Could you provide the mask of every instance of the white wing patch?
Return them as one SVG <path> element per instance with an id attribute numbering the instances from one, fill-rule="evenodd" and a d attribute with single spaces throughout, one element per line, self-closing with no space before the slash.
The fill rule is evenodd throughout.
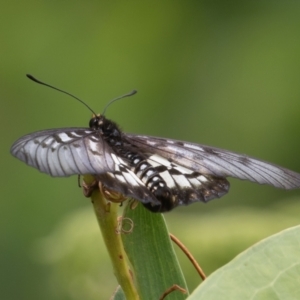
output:
<path id="1" fill-rule="evenodd" d="M 70 136 L 63 132 L 59 133 L 57 135 L 61 141 L 63 143 L 67 143 L 73 140 L 74 138 L 74 136 Z"/>
<path id="2" fill-rule="evenodd" d="M 196 189 L 201 187 L 204 183 L 208 181 L 208 180 L 205 176 L 198 173 L 183 166 L 177 164 L 168 160 L 160 155 L 155 154 L 150 156 L 146 161 L 159 171 L 159 167 L 164 166 L 166 169 L 161 172 L 158 171 L 158 173 L 162 178 L 165 182 L 169 188 L 189 188 Z"/>
<path id="3" fill-rule="evenodd" d="M 203 175 L 201 175 L 197 177 L 198 180 L 202 182 L 204 182 L 208 181 L 206 177 Z"/>
<path id="4" fill-rule="evenodd" d="M 159 174 L 165 182 L 168 187 L 172 189 L 172 188 L 176 188 L 175 180 L 174 179 L 170 174 L 168 170 L 165 171 L 160 173 Z"/>
<path id="5" fill-rule="evenodd" d="M 198 145 L 188 143 L 184 143 L 183 145 L 184 147 L 198 151 L 204 152 L 206 150 L 202 149 L 204 148 Z M 171 143 L 174 144 L 174 143 L 175 142 Z"/>
<path id="6" fill-rule="evenodd" d="M 194 173 L 194 171 L 179 165 L 173 163 L 173 168 L 184 174 L 190 174 Z"/>
<path id="7" fill-rule="evenodd" d="M 111 157 L 112 157 L 116 165 L 125 165 L 123 166 L 127 165 L 123 159 L 113 153 L 111 153 Z"/>
<path id="8" fill-rule="evenodd" d="M 182 174 L 180 175 L 172 175 L 172 176 L 174 179 L 177 185 L 181 188 L 190 188 L 192 187 L 191 184 L 186 177 Z"/>
<path id="9" fill-rule="evenodd" d="M 163 157 L 159 155 L 153 154 L 155 155 L 151 155 L 148 160 L 150 161 L 148 162 L 152 164 L 151 161 L 154 162 L 153 166 L 158 166 L 162 165 L 168 167 L 172 166 L 171 165 L 171 162 L 166 159 Z"/>

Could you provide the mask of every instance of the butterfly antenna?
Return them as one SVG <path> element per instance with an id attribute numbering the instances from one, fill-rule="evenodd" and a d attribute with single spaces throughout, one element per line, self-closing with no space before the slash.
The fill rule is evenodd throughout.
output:
<path id="1" fill-rule="evenodd" d="M 96 116 L 96 113 L 83 101 L 77 97 L 65 91 L 48 84 L 41 81 L 37 79 L 31 75 L 30 74 L 26 74 L 27 77 L 31 80 L 39 84 L 46 86 L 63 93 L 68 95 L 72 97 L 80 102 L 85 106 Z"/>
<path id="2" fill-rule="evenodd" d="M 107 109 L 112 103 L 118 100 L 122 99 L 126 97 L 129 97 L 137 93 L 137 90 L 135 90 L 131 91 L 131 92 L 116 98 L 111 100 L 105 107 L 102 114 L 104 116 Z"/>

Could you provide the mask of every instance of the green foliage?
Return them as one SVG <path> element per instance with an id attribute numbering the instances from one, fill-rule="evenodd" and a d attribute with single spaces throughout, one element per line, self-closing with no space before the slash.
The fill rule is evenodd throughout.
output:
<path id="1" fill-rule="evenodd" d="M 193 293 L 188 299 L 191 300 L 210 300 L 220 299 L 229 300 L 252 299 L 256 300 L 283 299 L 295 300 L 299 299 L 300 269 L 300 225 L 283 231 L 264 240 L 249 248 L 225 266 L 215 272 L 202 284 Z"/>
<path id="2" fill-rule="evenodd" d="M 122 235 L 125 250 L 134 271 L 135 280 L 141 300 L 153 299 L 157 299 L 169 288 L 176 284 L 187 291 L 187 287 L 170 240 L 168 231 L 162 215 L 152 213 L 147 210 L 140 204 L 133 210 L 127 204 L 123 216 L 124 220 L 131 220 L 132 224 L 131 232 Z M 187 295 L 177 291 L 170 294 L 167 299 L 185 299 Z"/>
<path id="3" fill-rule="evenodd" d="M 50 285 L 55 292 L 57 299 L 99 299 L 99 295 L 104 299 L 109 299 L 118 284 L 113 274 L 112 267 L 108 260 L 107 251 L 104 247 L 91 207 L 72 214 L 62 222 L 49 237 L 40 241 L 35 249 L 34 257 L 48 269 Z M 230 213 L 230 210 L 222 210 L 212 215 L 191 215 L 188 219 L 184 220 L 176 213 L 166 215 L 171 232 L 180 238 L 199 262 L 207 275 L 217 270 L 228 263 L 237 255 L 263 238 L 284 228 L 300 223 L 297 211 L 297 202 L 293 203 L 284 203 L 275 209 L 259 210 L 239 208 L 234 209 L 234 213 Z M 129 257 L 133 255 L 133 259 L 137 258 L 146 257 L 142 262 L 146 266 L 139 269 L 138 275 L 153 280 L 157 277 L 157 271 L 152 269 L 144 273 L 157 260 L 157 255 L 162 257 L 167 253 L 173 253 L 165 248 L 169 241 L 167 236 L 162 237 L 160 230 L 165 231 L 162 223 L 162 216 L 149 213 L 141 206 L 130 212 L 134 222 L 133 232 L 123 236 L 125 244 L 129 243 L 132 249 L 127 249 Z M 176 253 L 191 292 L 200 284 L 200 290 L 202 286 L 201 280 L 189 262 L 181 252 L 176 249 Z M 159 260 L 162 265 L 171 263 L 171 258 L 166 257 L 164 261 Z M 130 225 L 125 221 L 125 229 L 130 229 Z M 275 214 L 278 209 L 283 214 Z M 165 270 L 169 270 L 170 266 L 164 266 Z M 146 267 L 147 262 L 151 262 L 150 266 Z M 272 257 L 272 252 L 267 255 Z M 238 227 L 237 224 L 244 224 Z M 250 225 L 252 229 L 248 231 Z"/>
<path id="4" fill-rule="evenodd" d="M 297 299 L 299 291 L 300 271 L 300 258 L 299 254 L 300 236 L 300 225 L 270 237 L 249 248 L 226 265 L 215 272 L 204 281 L 193 293 L 188 299 L 194 300 L 207 299 L 258 299 L 262 300 L 273 299 Z M 132 210 L 129 203 L 125 208 L 122 221 L 124 226 L 120 229 L 124 245 L 124 249 L 131 264 L 131 273 L 138 291 L 139 299 L 143 300 L 152 299 L 159 299 L 163 293 L 175 284 L 187 290 L 186 284 L 171 244 L 168 231 L 165 225 L 162 215 L 149 212 L 141 205 Z M 168 295 L 168 299 L 186 299 L 188 296 L 177 291 Z M 113 299 L 127 299 L 119 290 Z M 118 278 L 118 269 L 115 269 L 115 274 Z M 112 253 L 115 249 L 107 248 Z M 126 221 L 130 223 L 126 227 Z"/>
<path id="5" fill-rule="evenodd" d="M 50 236 L 39 241 L 34 252 L 35 259 L 47 269 L 50 275 L 47 291 L 54 291 L 59 299 L 99 299 L 99 294 L 104 299 L 109 299 L 118 284 L 114 276 L 111 264 L 100 234 L 92 209 L 90 207 L 71 214 L 60 223 Z M 264 210 L 258 209 L 240 208 L 215 212 L 211 214 L 191 215 L 183 221 L 180 218 L 180 212 L 174 212 L 166 215 L 168 227 L 188 248 L 195 257 L 207 275 L 218 269 L 229 262 L 237 255 L 260 240 L 276 232 L 299 223 L 300 206 L 293 202 L 284 201 L 281 205 L 277 205 Z M 139 252 L 147 242 L 148 237 L 153 242 L 154 250 L 160 249 L 160 244 L 169 243 L 166 237 L 158 242 L 155 236 L 160 236 L 160 230 L 164 230 L 159 220 L 160 227 L 153 224 L 153 218 L 161 218 L 161 216 L 152 214 L 140 207 L 129 213 L 140 215 L 133 218 L 141 217 L 141 221 L 135 220 L 133 224 L 141 224 L 140 226 L 135 225 L 133 235 L 139 235 L 137 241 L 125 251 L 132 252 Z M 200 278 L 184 255 L 175 247 L 176 252 L 190 291 L 194 290 L 201 282 Z M 152 259 L 150 252 L 146 254 L 145 264 Z M 140 260 L 144 252 L 135 254 Z M 130 225 L 125 221 L 125 229 L 130 229 Z M 151 271 L 150 276 L 157 276 L 155 271 Z M 130 234 L 123 236 L 124 239 L 131 238 Z M 159 250 L 163 255 L 166 250 Z M 170 263 L 166 258 L 164 263 Z M 154 260 L 158 260 L 155 255 Z"/>

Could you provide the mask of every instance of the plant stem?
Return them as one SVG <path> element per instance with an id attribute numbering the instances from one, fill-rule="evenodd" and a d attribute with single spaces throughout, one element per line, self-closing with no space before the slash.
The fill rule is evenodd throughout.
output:
<path id="1" fill-rule="evenodd" d="M 130 269 L 127 262 L 128 262 L 126 253 L 125 253 L 121 237 L 121 233 L 119 231 L 120 226 L 118 220 L 118 216 L 119 204 L 110 202 L 107 201 L 102 193 L 101 194 L 98 188 L 92 193 L 91 197 L 95 212 L 105 244 L 110 256 L 113 265 L 114 273 L 127 299 L 138 300 L 139 296 L 135 286 L 133 282 L 133 273 Z M 85 182 L 91 181 L 85 176 L 84 178 Z"/>

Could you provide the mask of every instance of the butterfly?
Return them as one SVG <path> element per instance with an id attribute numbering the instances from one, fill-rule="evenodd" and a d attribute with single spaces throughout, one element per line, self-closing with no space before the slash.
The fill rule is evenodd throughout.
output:
<path id="1" fill-rule="evenodd" d="M 103 115 L 94 115 L 89 123 L 89 128 L 62 128 L 39 131 L 23 136 L 14 143 L 11 148 L 11 154 L 22 161 L 44 173 L 57 177 L 91 174 L 106 187 L 123 195 L 138 200 L 148 209 L 153 212 L 167 212 L 178 206 L 185 205 L 200 201 L 207 202 L 215 198 L 220 198 L 229 191 L 230 184 L 226 178 L 231 177 L 262 184 L 267 184 L 277 188 L 288 189 L 300 188 L 300 174 L 276 165 L 243 155 L 217 148 L 193 143 L 164 138 L 141 135 L 129 134 L 122 132 L 118 125 Z"/>

